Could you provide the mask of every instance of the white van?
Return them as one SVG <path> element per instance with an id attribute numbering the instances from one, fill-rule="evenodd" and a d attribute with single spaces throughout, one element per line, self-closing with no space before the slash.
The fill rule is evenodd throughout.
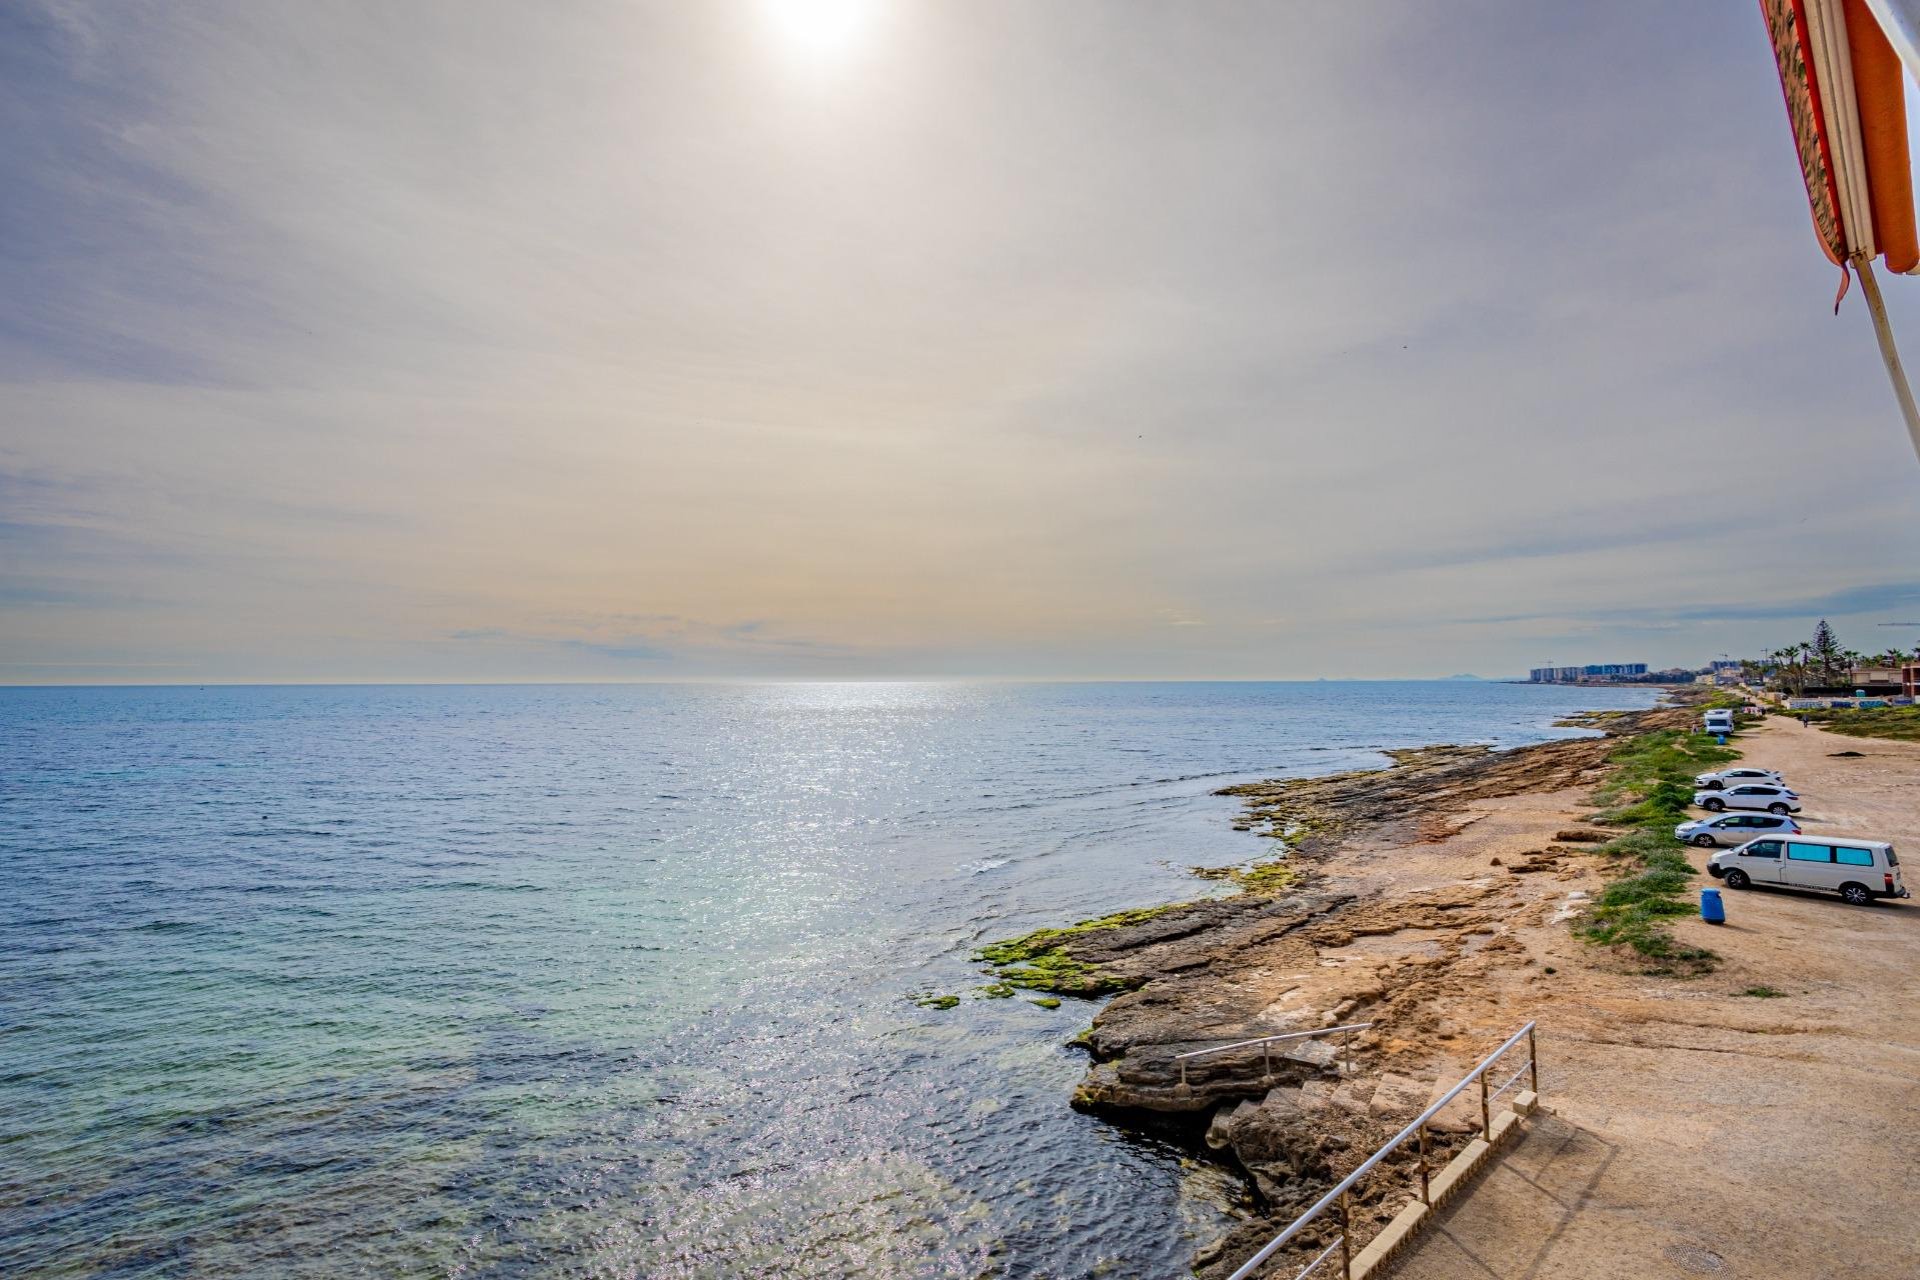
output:
<path id="1" fill-rule="evenodd" d="M 1741 889 L 1757 884 L 1837 891 L 1850 904 L 1863 905 L 1882 897 L 1908 898 L 1895 852 L 1890 843 L 1834 837 L 1800 836 L 1785 838 L 1759 838 L 1708 859 L 1707 872 L 1723 879 L 1730 888 Z"/>
<path id="2" fill-rule="evenodd" d="M 1729 709 L 1714 709 L 1704 712 L 1704 731 L 1710 734 L 1732 733 L 1735 727 L 1733 712 Z"/>

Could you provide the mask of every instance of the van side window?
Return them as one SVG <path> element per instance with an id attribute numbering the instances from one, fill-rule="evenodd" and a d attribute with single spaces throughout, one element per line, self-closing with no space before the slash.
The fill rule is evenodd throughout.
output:
<path id="1" fill-rule="evenodd" d="M 1871 866 L 1875 864 L 1871 851 L 1865 849 L 1842 847 L 1835 847 L 1834 852 L 1836 862 L 1847 865 L 1860 866 Z"/>
<path id="2" fill-rule="evenodd" d="M 1832 850 L 1829 846 L 1795 843 L 1788 843 L 1787 854 L 1789 860 L 1809 862 L 1829 863 L 1833 861 Z"/>
<path id="3" fill-rule="evenodd" d="M 1739 856 L 1773 858 L 1779 858 L 1781 850 L 1781 842 L 1777 841 L 1762 840 L 1751 842 L 1742 848 Z"/>

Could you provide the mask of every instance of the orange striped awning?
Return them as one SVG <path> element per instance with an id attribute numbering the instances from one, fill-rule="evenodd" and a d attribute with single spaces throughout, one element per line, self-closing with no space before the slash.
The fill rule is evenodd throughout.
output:
<path id="1" fill-rule="evenodd" d="M 1920 237 L 1916 236 L 1914 199 L 1905 115 L 1903 67 L 1866 0 L 1759 0 L 1775 53 L 1817 237 L 1824 252 L 1837 265 L 1881 256 L 1891 271 L 1907 274 L 1920 265 Z"/>

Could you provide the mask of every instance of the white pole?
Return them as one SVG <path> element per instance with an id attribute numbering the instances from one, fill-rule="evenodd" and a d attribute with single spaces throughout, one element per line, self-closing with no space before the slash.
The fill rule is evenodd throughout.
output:
<path id="1" fill-rule="evenodd" d="M 1920 0 L 1865 0 L 1867 7 L 1879 24 L 1890 43 L 1911 75 L 1920 81 Z"/>
<path id="2" fill-rule="evenodd" d="M 1864 254 L 1854 254 L 1852 261 L 1858 272 L 1885 365 L 1917 456 L 1920 456 L 1920 413 L 1902 366 L 1881 293 L 1871 267 L 1870 259 Z"/>

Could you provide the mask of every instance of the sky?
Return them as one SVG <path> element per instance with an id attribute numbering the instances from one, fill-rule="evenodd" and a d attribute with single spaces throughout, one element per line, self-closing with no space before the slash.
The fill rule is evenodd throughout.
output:
<path id="1" fill-rule="evenodd" d="M 1920 599 L 1920 480 L 1856 289 L 1833 316 L 1839 274 L 1816 248 L 1762 18 L 1751 3 L 1257 5 L 1066 0 L 780 0 L 368 3 L 11 0 L 0 15 L 0 683 L 779 678 L 1276 678 L 1512 675 L 1545 663 L 1699 664 L 1800 638 L 1824 615 L 1853 648 L 1919 643 Z M 1893 323 L 1920 362 L 1920 281 L 1889 278 Z"/>

